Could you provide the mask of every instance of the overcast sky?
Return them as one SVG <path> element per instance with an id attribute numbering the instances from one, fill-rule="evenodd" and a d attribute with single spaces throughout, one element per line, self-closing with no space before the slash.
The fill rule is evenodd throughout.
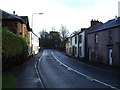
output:
<path id="1" fill-rule="evenodd" d="M 37 35 L 42 29 L 46 29 L 48 31 L 52 30 L 53 25 L 54 26 L 56 31 L 59 31 L 61 25 L 65 25 L 70 32 L 71 34 L 73 31 L 77 31 L 81 28 L 86 28 L 90 26 L 90 23 L 91 19 L 96 19 L 104 23 L 105 22 L 111 19 L 115 18 L 116 14 L 118 17 L 118 3 L 120 0 L 0 0 L 0 9 L 4 10 L 10 13 L 13 13 L 14 10 L 18 16 L 28 16 L 29 18 L 30 25 L 31 27 L 32 15 L 34 13 L 44 13 L 43 15 L 35 14 L 33 16 L 33 30 Z"/>

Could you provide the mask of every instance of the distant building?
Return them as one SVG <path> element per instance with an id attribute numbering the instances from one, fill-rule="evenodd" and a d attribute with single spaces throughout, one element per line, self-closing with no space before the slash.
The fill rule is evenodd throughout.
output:
<path id="1" fill-rule="evenodd" d="M 79 31 L 81 32 L 77 32 L 72 35 L 71 36 L 67 38 L 66 49 L 66 53 L 71 56 L 78 58 L 84 58 L 85 56 L 85 50 L 84 52 L 85 46 L 85 35 L 84 31 Z"/>

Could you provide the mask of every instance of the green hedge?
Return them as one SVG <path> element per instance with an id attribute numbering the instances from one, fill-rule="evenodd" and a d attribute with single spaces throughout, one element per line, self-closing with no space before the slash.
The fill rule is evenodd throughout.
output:
<path id="1" fill-rule="evenodd" d="M 26 42 L 22 37 L 15 34 L 11 32 L 10 32 L 8 28 L 2 28 L 1 30 L 0 28 L 0 32 L 2 32 L 2 61 L 3 65 L 1 66 L 3 66 L 3 70 L 6 70 L 11 69 L 11 68 L 24 62 L 26 57 L 27 57 L 28 53 L 28 47 Z"/>

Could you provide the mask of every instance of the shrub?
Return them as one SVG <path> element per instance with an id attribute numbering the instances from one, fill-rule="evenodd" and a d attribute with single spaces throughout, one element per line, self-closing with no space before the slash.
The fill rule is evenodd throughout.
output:
<path id="1" fill-rule="evenodd" d="M 27 57 L 28 48 L 27 44 L 23 38 L 22 37 L 15 34 L 11 32 L 10 32 L 8 28 L 4 28 L 0 29 L 1 31 L 2 29 L 2 61 L 3 65 L 1 66 L 3 66 L 3 70 L 6 70 L 11 68 L 24 62 L 26 57 Z"/>

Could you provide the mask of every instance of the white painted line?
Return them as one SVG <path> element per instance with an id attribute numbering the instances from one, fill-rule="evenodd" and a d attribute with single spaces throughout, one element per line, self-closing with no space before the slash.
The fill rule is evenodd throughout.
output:
<path id="1" fill-rule="evenodd" d="M 54 58 L 58 61 L 64 66 L 67 68 L 68 68 L 72 71 L 76 72 L 76 73 L 85 77 L 87 77 L 85 78 L 91 81 L 95 81 L 99 83 L 114 89 L 120 90 L 119 88 L 113 86 L 98 80 L 91 77 L 80 72 L 70 67 L 63 63 L 57 58 L 56 57 L 53 53 L 54 52 L 51 52 Z"/>
<path id="2" fill-rule="evenodd" d="M 40 60 L 41 62 L 42 54 L 40 58 L 37 62 L 36 60 L 35 69 L 36 73 L 39 81 L 43 89 L 44 88 L 45 88 L 41 79 L 40 75 L 38 74 L 40 74 L 39 71 L 39 65 L 38 67 Z"/>

